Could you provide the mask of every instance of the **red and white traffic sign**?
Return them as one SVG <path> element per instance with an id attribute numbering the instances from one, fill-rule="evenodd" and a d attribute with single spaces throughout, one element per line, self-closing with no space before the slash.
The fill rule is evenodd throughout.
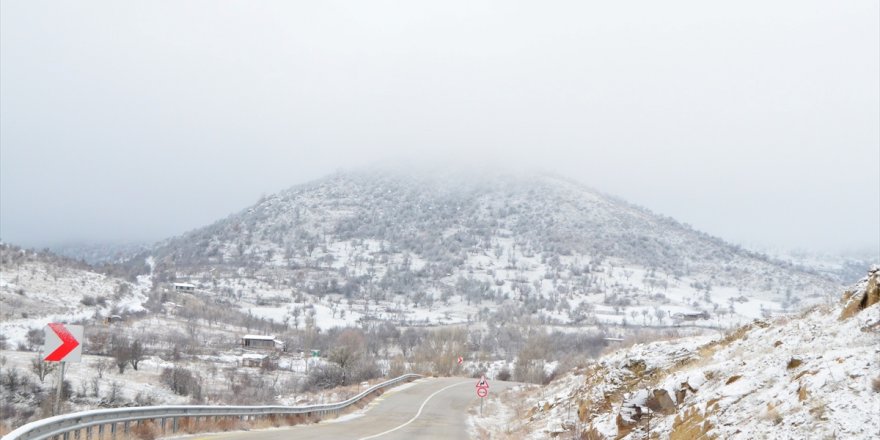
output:
<path id="1" fill-rule="evenodd" d="M 483 398 L 485 398 L 488 394 L 488 387 L 478 387 L 476 392 L 477 392 L 478 397 Z"/>
<path id="2" fill-rule="evenodd" d="M 464 359 L 462 358 L 464 357 L 460 356 L 457 358 L 457 362 L 460 366 L 462 364 Z"/>
<path id="3" fill-rule="evenodd" d="M 476 386 L 478 388 L 488 388 L 489 386 L 489 384 L 485 377 L 486 376 L 482 376 Z"/>
<path id="4" fill-rule="evenodd" d="M 57 323 L 50 323 L 45 327 L 44 332 L 45 339 L 43 349 L 44 356 L 42 360 L 53 362 L 80 362 L 82 354 L 82 342 L 84 339 L 84 331 L 83 326 Z"/>

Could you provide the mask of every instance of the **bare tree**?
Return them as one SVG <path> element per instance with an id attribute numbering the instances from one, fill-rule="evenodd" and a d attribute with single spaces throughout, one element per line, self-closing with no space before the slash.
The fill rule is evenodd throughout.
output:
<path id="1" fill-rule="evenodd" d="M 365 341 L 362 333 L 357 330 L 345 330 L 336 338 L 336 345 L 331 351 L 328 357 L 329 360 L 339 365 L 343 372 L 342 384 L 345 385 L 348 374 L 355 363 L 361 358 Z"/>
<path id="2" fill-rule="evenodd" d="M 120 337 L 114 337 L 111 343 L 111 355 L 114 359 L 115 364 L 119 370 L 119 374 L 123 374 L 126 367 L 129 363 L 131 359 L 131 345 L 128 340 Z"/>
<path id="3" fill-rule="evenodd" d="M 146 351 L 142 344 L 137 339 L 130 345 L 129 354 L 129 362 L 133 369 L 137 372 L 139 362 L 146 357 Z"/>
<path id="4" fill-rule="evenodd" d="M 43 361 L 41 355 L 39 354 L 31 359 L 31 369 L 34 374 L 39 378 L 41 384 L 44 382 L 45 377 L 52 373 L 56 368 L 57 364 L 49 362 Z"/>
<path id="5" fill-rule="evenodd" d="M 103 374 L 113 366 L 113 362 L 107 359 L 101 359 L 91 363 L 91 367 L 95 369 L 97 374 L 97 378 L 99 379 L 103 378 Z"/>

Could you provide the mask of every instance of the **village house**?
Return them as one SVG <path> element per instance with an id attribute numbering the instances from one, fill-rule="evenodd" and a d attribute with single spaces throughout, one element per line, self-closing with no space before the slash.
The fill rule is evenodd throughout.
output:
<path id="1" fill-rule="evenodd" d="M 250 353 L 246 353 L 241 355 L 240 360 L 241 366 L 246 367 L 255 367 L 260 368 L 268 365 L 269 359 L 268 355 L 264 354 Z"/>
<path id="2" fill-rule="evenodd" d="M 242 338 L 242 347 L 249 349 L 256 349 L 273 350 L 283 348 L 283 342 L 276 340 L 274 336 L 270 335 L 244 335 Z"/>
<path id="3" fill-rule="evenodd" d="M 672 315 L 673 321 L 687 321 L 708 320 L 710 317 L 709 312 L 704 311 L 697 313 L 676 313 Z"/>
<path id="4" fill-rule="evenodd" d="M 175 292 L 185 292 L 187 293 L 194 292 L 195 288 L 196 287 L 192 284 L 186 283 L 173 283 L 173 287 Z"/>

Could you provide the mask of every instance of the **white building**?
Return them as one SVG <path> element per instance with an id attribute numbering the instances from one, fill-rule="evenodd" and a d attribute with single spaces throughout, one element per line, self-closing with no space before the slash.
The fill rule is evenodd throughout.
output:
<path id="1" fill-rule="evenodd" d="M 185 283 L 174 283 L 173 285 L 175 293 L 176 292 L 192 292 L 195 290 L 195 286 L 193 284 Z"/>

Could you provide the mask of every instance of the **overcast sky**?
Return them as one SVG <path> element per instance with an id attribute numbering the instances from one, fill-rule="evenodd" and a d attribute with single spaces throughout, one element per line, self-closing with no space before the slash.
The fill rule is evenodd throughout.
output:
<path id="1" fill-rule="evenodd" d="M 54 2 L 3 0 L 0 4 L 0 239 L 33 247 L 68 241 L 154 241 L 205 225 L 255 202 L 260 196 L 340 170 L 393 162 L 409 162 L 531 167 L 558 172 L 728 240 L 746 245 L 825 250 L 860 248 L 880 252 L 880 2 L 874 0 L 689 2 L 661 1 L 433 1 L 244 1 Z"/>

